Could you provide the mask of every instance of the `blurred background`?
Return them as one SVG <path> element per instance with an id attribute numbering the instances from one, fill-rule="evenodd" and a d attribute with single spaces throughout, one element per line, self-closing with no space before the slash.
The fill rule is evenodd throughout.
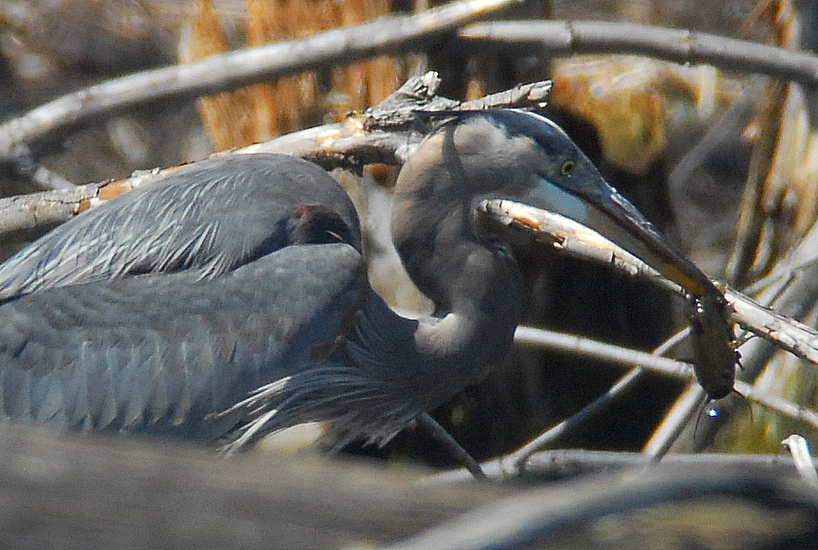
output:
<path id="1" fill-rule="evenodd" d="M 37 157 L 53 172 L 76 184 L 129 176 L 134 170 L 171 166 L 303 128 L 339 120 L 346 114 L 378 103 L 412 75 L 435 69 L 442 78 L 441 96 L 470 100 L 526 82 L 552 78 L 555 86 L 545 113 L 559 122 L 597 164 L 605 176 L 708 273 L 743 289 L 768 273 L 814 224 L 818 205 L 818 141 L 813 130 L 818 103 L 797 86 L 755 75 L 724 72 L 707 65 L 685 66 L 638 56 L 616 54 L 551 57 L 506 51 L 486 53 L 452 37 L 425 51 L 399 57 L 383 57 L 317 70 L 195 100 L 169 100 L 121 113 L 38 145 Z M 228 50 L 306 36 L 330 28 L 358 24 L 392 12 L 414 13 L 437 4 L 415 0 L 0 0 L 0 118 L 5 120 L 70 91 L 142 69 L 195 60 Z M 462 393 L 433 414 L 475 457 L 483 459 L 513 450 L 546 428 L 577 412 L 625 373 L 621 367 L 543 350 L 515 349 L 488 379 Z M 524 322 L 649 351 L 685 324 L 678 299 L 651 285 L 597 265 L 539 250 L 520 260 L 529 285 Z M 815 52 L 818 29 L 818 3 L 756 0 L 674 2 L 667 0 L 528 0 L 493 17 L 512 20 L 543 19 L 623 21 L 682 28 Z M 429 307 L 404 275 L 389 239 L 390 189 L 398 169 L 371 165 L 361 178 L 349 173 L 335 173 L 355 199 L 364 222 L 373 285 L 393 306 L 419 311 Z M 556 443 L 561 447 L 639 451 L 685 385 L 652 374 L 608 410 Z M 776 452 L 784 436 L 798 430 L 815 444 L 817 436 L 798 423 L 747 405 L 726 427 L 697 446 L 746 452 Z M 753 377 L 764 389 L 816 409 L 816 371 L 780 351 Z M 385 457 L 409 457 L 440 466 L 450 458 L 419 430 L 407 429 L 384 449 L 349 449 Z M 38 191 L 27 178 L 0 171 L 0 197 Z M 0 244 L 1 260 L 34 235 Z M 815 327 L 815 314 L 808 309 L 800 318 Z M 681 451 L 695 448 L 689 437 L 678 445 Z"/>

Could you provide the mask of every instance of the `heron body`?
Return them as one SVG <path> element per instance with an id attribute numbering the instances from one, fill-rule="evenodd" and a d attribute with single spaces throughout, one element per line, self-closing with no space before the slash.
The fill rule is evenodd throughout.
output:
<path id="1" fill-rule="evenodd" d="M 635 209 L 603 180 L 592 164 L 560 129 L 542 116 L 517 111 L 490 111 L 461 115 L 429 135 L 403 168 L 396 186 L 392 228 L 395 245 L 413 282 L 435 303 L 435 314 L 415 320 L 399 317 L 371 290 L 366 277 L 358 218 L 349 197 L 329 175 L 312 163 L 280 155 L 236 155 L 197 163 L 122 196 L 55 229 L 0 266 L 0 412 L 6 416 L 87 428 L 146 432 L 207 440 L 232 437 L 240 446 L 274 430 L 309 421 L 329 421 L 336 446 L 360 437 L 382 443 L 415 418 L 484 376 L 509 348 L 522 311 L 522 279 L 509 244 L 477 227 L 474 214 L 481 200 L 501 198 L 561 213 L 602 232 L 696 294 L 718 293 L 703 274 L 671 247 Z"/>
<path id="2" fill-rule="evenodd" d="M 282 366 L 308 364 L 313 347 L 333 342 L 346 313 L 361 300 L 363 277 L 358 219 L 350 199 L 332 178 L 312 163 L 281 156 L 259 155 L 204 162 L 187 167 L 147 188 L 135 190 L 88 214 L 58 228 L 2 265 L 4 303 L 0 307 L 0 394 L 3 414 L 95 429 L 136 430 L 205 439 L 216 438 L 231 429 L 229 418 L 210 418 L 244 398 L 254 388 L 290 373 Z M 317 235 L 305 235 L 305 227 L 312 227 Z"/>

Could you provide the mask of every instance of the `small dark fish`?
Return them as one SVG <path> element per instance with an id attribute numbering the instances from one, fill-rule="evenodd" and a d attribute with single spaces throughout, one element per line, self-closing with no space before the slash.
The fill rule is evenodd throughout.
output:
<path id="1" fill-rule="evenodd" d="M 712 400 L 723 398 L 732 391 L 735 379 L 735 367 L 738 362 L 739 354 L 735 348 L 736 343 L 734 333 L 727 319 L 726 304 L 723 295 L 708 295 L 689 296 L 687 307 L 687 316 L 692 328 L 691 336 L 694 359 L 694 370 L 697 380 Z"/>

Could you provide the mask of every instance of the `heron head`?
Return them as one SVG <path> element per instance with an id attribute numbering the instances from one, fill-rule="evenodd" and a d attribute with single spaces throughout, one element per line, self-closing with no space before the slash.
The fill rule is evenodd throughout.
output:
<path id="1" fill-rule="evenodd" d="M 406 176 L 399 180 L 398 193 L 411 193 L 415 201 L 427 196 L 441 202 L 459 202 L 465 208 L 474 208 L 476 204 L 487 199 L 510 200 L 561 215 L 592 229 L 636 256 L 692 294 L 720 294 L 707 277 L 666 239 L 633 205 L 606 182 L 594 165 L 560 127 L 544 116 L 519 110 L 488 110 L 464 114 L 442 125 L 426 138 L 404 169 Z"/>

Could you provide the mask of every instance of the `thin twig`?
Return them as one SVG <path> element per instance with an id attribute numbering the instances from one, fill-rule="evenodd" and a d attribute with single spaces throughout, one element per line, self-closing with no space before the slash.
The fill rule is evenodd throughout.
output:
<path id="1" fill-rule="evenodd" d="M 736 381 L 735 386 L 735 390 L 751 402 L 759 405 L 767 409 L 778 413 L 803 423 L 818 432 L 818 412 L 804 406 L 797 404 L 775 395 L 759 390 L 754 386 L 740 381 Z"/>
<path id="2" fill-rule="evenodd" d="M 36 162 L 30 148 L 26 145 L 18 145 L 15 149 L 15 154 L 17 157 L 17 162 L 15 167 L 15 172 L 19 175 L 27 178 L 42 190 L 69 190 L 75 187 L 73 183 Z"/>
<path id="3" fill-rule="evenodd" d="M 635 53 L 684 64 L 707 63 L 723 69 L 762 74 L 800 82 L 811 87 L 818 84 L 818 56 L 804 52 L 789 50 L 749 41 L 729 38 L 688 30 L 624 23 L 583 21 L 498 21 L 471 25 L 459 31 L 458 36 L 476 46 L 483 44 L 494 51 L 503 47 L 551 56 L 586 53 Z"/>
<path id="4" fill-rule="evenodd" d="M 565 353 L 571 353 L 619 364 L 633 365 L 684 381 L 692 381 L 694 367 L 687 363 L 656 356 L 652 354 L 617 346 L 582 337 L 527 327 L 518 327 L 515 342 L 527 345 L 535 344 Z M 803 423 L 818 431 L 818 413 L 808 408 L 759 390 L 746 382 L 736 381 L 735 390 L 751 402 Z M 698 393 L 699 385 L 692 385 L 688 396 L 679 406 L 679 411 L 671 415 L 667 423 L 643 451 L 655 461 L 664 454 L 689 419 L 692 411 L 697 410 L 702 401 Z M 507 456 L 509 466 L 513 471 L 523 454 L 530 452 L 536 445 L 530 443 Z M 566 428 L 561 424 L 554 427 L 555 433 L 541 436 L 545 442 L 550 442 L 552 438 L 561 435 Z M 567 428 L 576 425 L 569 419 Z M 614 396 L 625 389 L 616 388 Z M 538 442 L 539 447 L 545 443 Z"/>
<path id="5" fill-rule="evenodd" d="M 697 384 L 689 384 L 683 393 L 677 399 L 641 451 L 648 457 L 651 463 L 659 462 L 668 452 L 672 446 L 678 439 L 696 412 L 700 410 L 707 397 L 705 390 Z"/>
<path id="6" fill-rule="evenodd" d="M 807 442 L 805 438 L 796 434 L 792 434 L 783 440 L 782 444 L 786 446 L 793 458 L 794 464 L 799 473 L 804 481 L 813 486 L 818 486 L 818 474 Z"/>
<path id="7" fill-rule="evenodd" d="M 674 378 L 684 380 L 691 380 L 692 372 L 692 364 L 663 357 L 649 353 L 602 342 L 590 338 L 557 332 L 544 329 L 519 326 L 515 334 L 515 343 L 525 345 L 535 345 L 556 351 L 569 353 L 621 365 L 637 365 L 658 373 Z"/>
<path id="8" fill-rule="evenodd" d="M 516 469 L 522 469 L 530 456 L 535 452 L 541 450 L 586 421 L 623 395 L 639 381 L 647 370 L 640 366 L 636 366 L 622 377 L 604 394 L 599 397 L 572 416 L 545 431 L 507 457 Z M 686 338 L 689 331 L 685 329 L 674 335 L 657 348 L 651 355 L 659 358 Z M 515 336 L 515 342 L 520 343 L 523 338 L 517 337 L 521 332 L 528 337 L 527 342 L 536 341 L 534 330 L 528 327 L 519 327 Z"/>
<path id="9" fill-rule="evenodd" d="M 531 455 L 536 452 L 545 448 L 568 433 L 580 426 L 604 409 L 628 390 L 643 376 L 646 370 L 641 367 L 637 367 L 632 369 L 622 377 L 604 394 L 593 401 L 571 416 L 548 429 L 506 457 L 512 467 L 506 471 L 522 471 Z"/>
<path id="10" fill-rule="evenodd" d="M 545 347 L 563 352 L 572 353 L 606 361 L 616 364 L 627 364 L 636 365 L 652 371 L 684 381 L 692 381 L 693 373 L 692 364 L 656 356 L 648 353 L 617 346 L 582 337 L 540 329 L 533 329 L 529 327 L 519 327 L 518 332 L 524 335 L 518 340 L 528 345 L 535 342 Z M 807 424 L 812 428 L 818 430 L 818 414 L 814 411 L 768 393 L 760 391 L 748 383 L 736 381 L 734 389 L 748 400 L 766 408 Z"/>
<path id="11" fill-rule="evenodd" d="M 423 413 L 417 417 L 417 421 L 424 426 L 432 437 L 446 447 L 446 448 L 458 462 L 470 472 L 474 478 L 481 481 L 488 480 L 488 478 L 478 462 L 457 442 L 451 434 L 447 431 L 432 417 L 427 413 Z"/>
<path id="12" fill-rule="evenodd" d="M 563 450 L 550 450 L 536 453 L 530 457 L 526 465 L 525 472 L 545 476 L 567 476 L 583 473 L 601 472 L 627 468 L 641 468 L 650 464 L 649 458 L 642 453 L 618 451 Z M 739 471 L 750 471 L 756 469 L 776 470 L 781 473 L 791 472 L 795 469 L 792 458 L 785 454 L 772 455 L 705 453 L 696 454 L 684 453 L 669 453 L 663 460 L 664 465 L 682 465 L 691 472 L 719 466 L 726 466 Z M 439 473 L 420 480 L 422 485 L 443 485 L 469 481 L 473 478 L 465 468 Z M 491 480 L 505 480 L 511 475 L 521 475 L 522 471 L 510 472 L 506 469 L 509 463 L 505 457 L 481 463 L 483 470 Z"/>

